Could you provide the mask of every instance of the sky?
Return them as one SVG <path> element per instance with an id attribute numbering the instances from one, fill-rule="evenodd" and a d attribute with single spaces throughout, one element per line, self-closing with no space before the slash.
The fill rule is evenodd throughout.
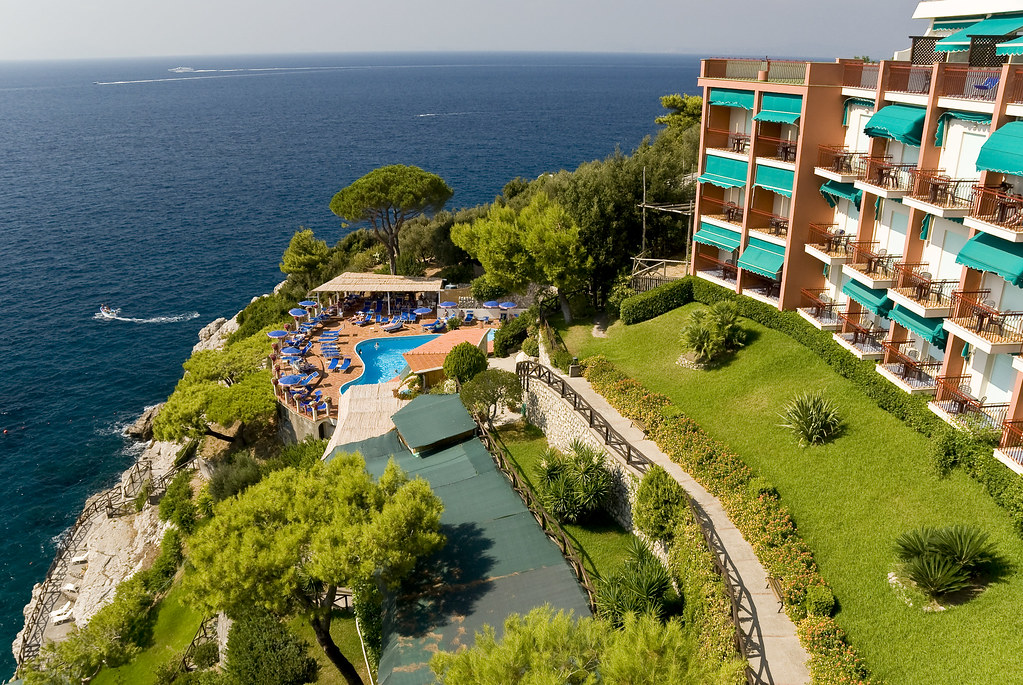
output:
<path id="1" fill-rule="evenodd" d="M 361 52 L 494 51 L 673 53 L 713 56 L 753 56 L 827 58 L 867 55 L 878 60 L 910 45 L 906 36 L 923 33 L 927 22 L 910 19 L 918 0 L 858 0 L 850 4 L 828 0 L 701 0 L 361 0 L 17 0 L 0 0 L 0 61 L 168 56 Z"/>

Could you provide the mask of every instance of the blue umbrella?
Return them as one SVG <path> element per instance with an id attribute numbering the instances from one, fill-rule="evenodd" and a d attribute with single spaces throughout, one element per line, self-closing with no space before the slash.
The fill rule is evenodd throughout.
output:
<path id="1" fill-rule="evenodd" d="M 286 347 L 281 350 L 282 355 L 301 355 L 301 350 L 297 348 L 293 347 Z"/>
<path id="2" fill-rule="evenodd" d="M 492 300 L 483 303 L 484 308 L 485 307 L 490 308 L 498 307 L 499 305 L 497 301 Z"/>
<path id="3" fill-rule="evenodd" d="M 283 338 L 289 335 L 289 331 L 279 330 L 268 331 L 267 335 L 272 338 L 278 339 Z"/>
<path id="4" fill-rule="evenodd" d="M 314 301 L 306 300 L 298 302 L 299 305 L 303 307 L 312 307 L 317 305 L 318 303 Z"/>
<path id="5" fill-rule="evenodd" d="M 503 302 L 498 305 L 502 309 L 510 309 L 514 308 L 518 306 L 515 302 L 509 302 Z"/>
<path id="6" fill-rule="evenodd" d="M 433 311 L 432 308 L 426 307 L 421 307 L 414 310 L 413 309 L 413 313 L 417 315 L 422 315 L 430 313 Z"/>
<path id="7" fill-rule="evenodd" d="M 297 384 L 304 377 L 297 374 L 293 374 L 280 377 L 279 381 L 279 385 L 284 386 L 288 386 Z"/>
<path id="8" fill-rule="evenodd" d="M 456 307 L 458 303 L 450 301 L 445 301 L 447 302 L 441 302 L 438 306 L 442 308 L 449 308 Z"/>
<path id="9" fill-rule="evenodd" d="M 306 310 L 299 308 L 294 308 L 288 311 L 291 316 L 296 317 L 306 316 L 307 314 Z"/>

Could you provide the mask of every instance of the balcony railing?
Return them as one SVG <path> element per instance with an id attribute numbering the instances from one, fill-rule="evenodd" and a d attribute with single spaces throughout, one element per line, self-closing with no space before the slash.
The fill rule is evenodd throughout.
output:
<path id="1" fill-rule="evenodd" d="M 965 66 L 958 66 L 949 64 L 945 68 L 941 91 L 939 95 L 948 97 L 988 101 L 993 102 L 996 98 L 1001 71 L 997 69 L 970 68 Z"/>
<path id="2" fill-rule="evenodd" d="M 927 270 L 929 264 L 923 263 L 911 263 L 899 262 L 894 265 L 896 273 L 896 282 L 895 289 L 899 294 L 924 306 L 939 307 L 950 307 L 952 291 L 958 286 L 958 280 L 935 280 Z"/>
<path id="3" fill-rule="evenodd" d="M 749 211 L 750 216 L 749 221 L 749 227 L 754 230 L 783 238 L 787 236 L 789 227 L 789 218 L 787 217 L 756 209 L 751 208 Z"/>
<path id="4" fill-rule="evenodd" d="M 891 162 L 891 157 L 863 157 L 859 159 L 860 164 L 857 169 L 860 180 L 882 189 L 894 191 L 909 191 L 913 188 L 911 172 L 917 168 L 915 163 L 898 164 Z"/>
<path id="5" fill-rule="evenodd" d="M 978 185 L 974 187 L 970 216 L 990 224 L 1018 232 L 1023 231 L 1023 195 L 1012 194 L 1007 192 L 1001 187 L 986 187 Z"/>
<path id="6" fill-rule="evenodd" d="M 873 321 L 873 314 L 866 312 L 838 312 L 842 325 L 840 332 L 836 334 L 861 352 L 875 354 L 880 353 L 883 349 L 880 341 L 887 335 L 887 331 L 875 325 Z"/>
<path id="7" fill-rule="evenodd" d="M 860 160 L 866 157 L 867 153 L 853 151 L 841 146 L 820 145 L 816 167 L 842 174 L 854 174 L 864 163 Z"/>
<path id="8" fill-rule="evenodd" d="M 706 196 L 701 196 L 701 216 L 707 216 L 741 226 L 743 219 L 743 208 L 735 203 L 721 200 Z"/>
<path id="9" fill-rule="evenodd" d="M 696 254 L 696 272 L 712 276 L 720 280 L 734 284 L 737 282 L 737 267 L 732 263 L 700 254 Z"/>
<path id="10" fill-rule="evenodd" d="M 1003 424 L 1003 429 L 999 445 L 999 450 L 1005 455 L 1017 463 L 1023 465 L 1023 421 L 1019 420 L 1006 420 Z"/>
<path id="11" fill-rule="evenodd" d="M 843 85 L 847 87 L 852 87 L 876 90 L 880 71 L 880 64 L 854 63 L 846 63 L 844 72 Z"/>
<path id="12" fill-rule="evenodd" d="M 838 325 L 841 321 L 839 315 L 845 312 L 841 305 L 831 300 L 826 289 L 801 289 L 801 302 L 800 309 L 806 312 L 823 325 L 828 326 Z"/>
<path id="13" fill-rule="evenodd" d="M 889 68 L 889 75 L 887 90 L 897 92 L 917 94 L 928 94 L 931 86 L 932 66 L 902 64 L 891 64 Z"/>
<path id="14" fill-rule="evenodd" d="M 798 144 L 798 140 L 792 140 L 763 135 L 758 136 L 757 156 L 767 157 L 786 162 L 795 162 Z"/>
<path id="15" fill-rule="evenodd" d="M 850 265 L 858 271 L 873 278 L 887 279 L 895 276 L 894 264 L 901 259 L 901 255 L 889 255 L 885 248 L 877 248 L 878 243 L 869 241 L 849 241 L 851 257 Z"/>
<path id="16" fill-rule="evenodd" d="M 1023 103 L 1023 68 L 1018 67 L 1011 69 L 1009 74 L 1010 84 L 1007 94 L 1007 98 L 1010 103 Z"/>
<path id="17" fill-rule="evenodd" d="M 1009 404 L 987 404 L 986 398 L 976 399 L 970 393 L 971 376 L 937 376 L 936 381 L 937 387 L 933 403 L 953 418 L 957 424 L 965 426 L 996 428 L 1002 425 L 1006 417 Z"/>
<path id="18" fill-rule="evenodd" d="M 996 310 L 994 300 L 989 299 L 991 290 L 980 290 L 978 291 L 956 291 L 952 294 L 950 319 L 957 325 L 973 332 L 983 339 L 996 344 L 1009 343 L 1023 343 L 1023 312 Z"/>
<path id="19" fill-rule="evenodd" d="M 766 72 L 766 81 L 775 82 L 801 84 L 805 82 L 807 62 L 803 61 L 773 60 L 745 59 L 706 59 L 704 63 L 704 73 L 707 78 L 719 78 L 758 81 L 761 72 Z"/>
<path id="20" fill-rule="evenodd" d="M 846 256 L 851 253 L 850 240 L 853 236 L 846 235 L 843 230 L 839 229 L 837 223 L 826 224 L 810 223 L 806 243 L 827 254 L 832 257 Z"/>
<path id="21" fill-rule="evenodd" d="M 750 139 L 750 135 L 742 132 L 736 132 L 708 127 L 707 132 L 713 136 L 708 136 L 707 147 L 723 149 L 728 149 L 734 152 L 745 154 L 747 153 Z"/>
<path id="22" fill-rule="evenodd" d="M 911 189 L 910 194 L 913 199 L 946 209 L 968 209 L 972 206 L 974 189 L 978 183 L 973 179 L 954 179 L 938 170 L 920 170 L 914 169 L 909 172 L 911 179 Z"/>
<path id="23" fill-rule="evenodd" d="M 885 370 L 900 378 L 907 385 L 914 388 L 933 388 L 936 384 L 936 380 L 941 368 L 941 362 L 930 358 L 922 359 L 920 350 L 910 347 L 911 340 L 901 340 L 899 341 L 881 341 L 884 352 L 881 364 Z"/>

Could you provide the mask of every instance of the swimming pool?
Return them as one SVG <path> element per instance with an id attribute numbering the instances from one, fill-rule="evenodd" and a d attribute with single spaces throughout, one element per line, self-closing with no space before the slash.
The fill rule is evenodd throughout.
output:
<path id="1" fill-rule="evenodd" d="M 364 364 L 363 373 L 357 378 L 341 386 L 340 393 L 344 393 L 347 388 L 353 385 L 374 384 L 389 380 L 400 374 L 408 367 L 402 354 L 416 348 L 434 338 L 439 337 L 436 333 L 421 335 L 369 339 L 356 344 L 355 351 Z"/>

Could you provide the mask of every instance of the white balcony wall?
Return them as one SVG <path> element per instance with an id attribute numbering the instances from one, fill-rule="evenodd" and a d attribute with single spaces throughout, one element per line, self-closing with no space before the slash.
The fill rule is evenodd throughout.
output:
<path id="1" fill-rule="evenodd" d="M 740 133 L 748 135 L 752 132 L 752 112 L 736 107 L 730 107 L 730 120 L 729 131 L 733 133 Z"/>
<path id="2" fill-rule="evenodd" d="M 915 164 L 919 161 L 920 148 L 916 146 L 906 145 L 890 139 L 887 143 L 885 154 L 891 157 L 891 163 L 896 164 Z"/>
<path id="3" fill-rule="evenodd" d="M 982 282 L 982 289 L 990 289 L 991 293 L 989 298 L 995 302 L 995 308 L 1002 312 L 1015 311 L 1023 311 L 1023 290 L 1007 282 L 998 275 L 991 273 L 985 273 Z"/>
<path id="4" fill-rule="evenodd" d="M 983 400 L 987 404 L 996 404 L 1005 403 L 1010 401 L 1014 383 L 1017 371 L 1012 367 L 1012 356 L 1008 354 L 987 354 L 980 350 L 975 349 L 971 354 L 968 370 L 971 379 L 971 393 L 976 397 Z"/>
<path id="5" fill-rule="evenodd" d="M 875 230 L 874 240 L 879 249 L 886 249 L 888 254 L 901 255 L 904 249 L 909 222 L 909 211 L 902 204 L 882 200 L 881 221 Z"/>
<path id="6" fill-rule="evenodd" d="M 790 217 L 791 199 L 782 195 L 775 193 L 774 201 L 772 211 L 776 216 Z"/>
<path id="7" fill-rule="evenodd" d="M 968 230 L 962 224 L 938 218 L 933 216 L 927 243 L 926 243 L 921 260 L 929 265 L 929 270 L 936 280 L 959 280 L 962 272 L 963 267 L 955 262 L 956 257 L 965 244 L 968 238 Z"/>
<path id="8" fill-rule="evenodd" d="M 781 124 L 779 139 L 794 141 L 798 139 L 799 128 L 797 125 L 789 124 Z"/>
<path id="9" fill-rule="evenodd" d="M 867 152 L 869 149 L 870 138 L 863 133 L 863 129 L 869 119 L 873 113 L 873 109 L 867 106 L 861 105 L 854 105 L 849 107 L 845 140 L 843 144 L 849 149 L 860 152 Z"/>
<path id="10" fill-rule="evenodd" d="M 939 168 L 943 170 L 954 179 L 979 179 L 980 172 L 976 169 L 976 162 L 981 146 L 987 140 L 989 125 L 963 121 L 954 118 L 947 121 L 944 145 L 941 149 L 939 160 Z"/>
<path id="11" fill-rule="evenodd" d="M 840 199 L 835 208 L 834 223 L 837 224 L 836 228 L 844 230 L 846 235 L 855 236 L 858 232 L 858 225 L 860 213 L 855 204 L 845 199 Z"/>
<path id="12" fill-rule="evenodd" d="M 723 195 L 724 201 L 733 203 L 741 207 L 745 207 L 745 193 L 743 188 L 738 187 L 732 188 L 725 189 Z"/>

